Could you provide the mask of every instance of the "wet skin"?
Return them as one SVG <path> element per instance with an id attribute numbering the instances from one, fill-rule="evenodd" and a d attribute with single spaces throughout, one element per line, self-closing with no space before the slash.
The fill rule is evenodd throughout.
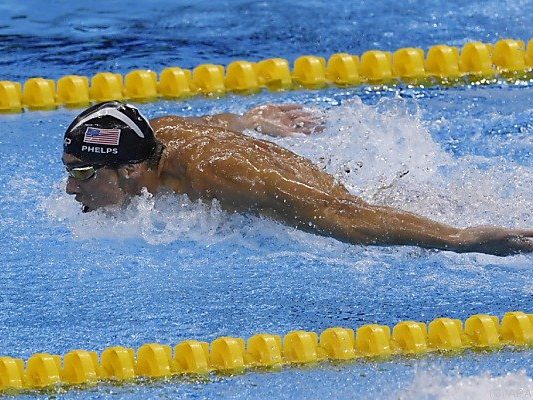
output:
<path id="1" fill-rule="evenodd" d="M 378 245 L 414 245 L 427 248 L 444 249 L 460 252 L 473 251 L 501 255 L 533 251 L 533 230 L 513 230 L 494 227 L 456 228 L 407 212 L 383 206 L 374 206 L 353 195 L 340 183 L 306 159 L 273 143 L 243 135 L 242 130 L 260 125 L 264 134 L 285 135 L 295 130 L 301 133 L 310 133 L 318 122 L 305 115 L 299 107 L 270 110 L 268 106 L 259 112 L 253 110 L 241 117 L 230 114 L 198 118 L 164 117 L 150 121 L 156 136 L 166 146 L 158 170 L 150 170 L 144 162 L 115 170 L 106 168 L 97 171 L 96 176 L 87 181 L 78 181 L 69 177 L 67 192 L 72 194 L 90 210 L 113 204 L 124 205 L 132 195 L 139 194 L 143 186 L 153 193 L 164 186 L 193 199 L 208 201 L 216 198 L 223 208 L 231 212 L 247 212 L 269 217 L 296 228 L 355 244 Z M 80 161 L 65 153 L 63 160 L 66 165 L 81 165 Z"/>

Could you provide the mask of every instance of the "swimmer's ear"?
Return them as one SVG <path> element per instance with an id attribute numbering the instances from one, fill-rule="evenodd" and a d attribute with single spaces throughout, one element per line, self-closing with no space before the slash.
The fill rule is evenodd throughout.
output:
<path id="1" fill-rule="evenodd" d="M 139 164 L 130 164 L 122 166 L 118 169 L 118 171 L 119 175 L 124 178 L 127 179 L 135 178 L 139 177 L 142 173 L 141 168 L 139 168 Z"/>

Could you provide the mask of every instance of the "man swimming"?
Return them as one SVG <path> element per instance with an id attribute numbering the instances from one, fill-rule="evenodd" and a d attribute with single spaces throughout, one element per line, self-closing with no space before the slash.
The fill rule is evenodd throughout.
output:
<path id="1" fill-rule="evenodd" d="M 66 191 L 82 204 L 85 212 L 112 205 L 122 206 L 145 188 L 152 194 L 166 187 L 195 200 L 209 201 L 216 198 L 224 210 L 262 215 L 303 230 L 354 244 L 369 245 L 408 245 L 461 252 L 479 252 L 502 255 L 533 251 L 533 229 L 516 230 L 494 227 L 455 228 L 412 213 L 384 206 L 371 205 L 351 194 L 329 174 L 321 170 L 307 159 L 273 143 L 242 134 L 245 129 L 254 129 L 268 135 L 283 136 L 294 132 L 307 134 L 320 128 L 320 122 L 297 105 L 276 106 L 270 105 L 254 108 L 242 116 L 228 114 L 191 118 L 169 116 L 147 121 L 134 106 L 114 101 L 94 105 L 79 115 L 65 132 L 63 161 L 69 173 Z"/>

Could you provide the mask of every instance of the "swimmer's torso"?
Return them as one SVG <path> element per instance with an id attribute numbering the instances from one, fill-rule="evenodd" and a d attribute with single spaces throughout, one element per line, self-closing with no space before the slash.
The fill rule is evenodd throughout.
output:
<path id="1" fill-rule="evenodd" d="M 292 226 L 309 219 L 316 207 L 321 207 L 350 196 L 345 187 L 335 181 L 332 176 L 320 170 L 308 160 L 275 144 L 216 127 L 195 124 L 179 117 L 166 117 L 151 121 L 156 137 L 166 145 L 162 177 L 164 184 L 177 192 L 185 193 L 193 199 L 209 200 L 215 198 L 228 210 L 256 212 L 289 222 Z"/>

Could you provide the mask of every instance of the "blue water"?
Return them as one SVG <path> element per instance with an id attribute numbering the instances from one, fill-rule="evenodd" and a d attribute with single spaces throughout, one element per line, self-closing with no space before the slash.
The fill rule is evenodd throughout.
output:
<path id="1" fill-rule="evenodd" d="M 174 344 L 189 337 L 208 341 L 223 335 L 247 337 L 261 331 L 284 334 L 293 329 L 319 330 L 338 325 L 355 328 L 365 323 L 393 324 L 403 319 L 429 321 L 442 315 L 462 319 L 479 312 L 500 315 L 509 310 L 533 311 L 532 255 L 501 257 L 422 250 L 410 247 L 364 248 L 306 234 L 257 217 L 225 214 L 214 204 L 210 207 L 169 195 L 139 198 L 120 215 L 82 214 L 73 199 L 63 193 L 65 175 L 60 159 L 63 130 L 79 111 L 63 110 L 0 116 L 0 224 L 2 261 L 0 271 L 0 354 L 26 358 L 37 352 L 63 354 L 75 347 L 101 351 L 108 345 L 123 345 L 136 348 L 147 342 Z M 494 42 L 503 36 L 528 40 L 533 2 L 381 2 L 334 2 L 216 2 L 128 4 L 122 1 L 81 3 L 61 2 L 46 8 L 39 2 L 3 2 L 0 6 L 0 79 L 23 81 L 37 75 L 54 78 L 73 73 L 90 75 L 106 70 L 124 73 L 134 68 L 192 67 L 202 62 L 226 63 L 241 58 L 256 60 L 273 56 L 294 57 L 306 53 L 326 56 L 340 50 L 357 54 L 372 48 L 391 50 L 404 46 L 427 47 L 441 42 L 460 46 L 471 39 Z M 195 115 L 217 112 L 240 112 L 264 102 L 300 102 L 326 112 L 327 132 L 317 137 L 276 139 L 277 143 L 312 159 L 368 201 L 396 206 L 459 226 L 490 223 L 514 227 L 532 227 L 533 169 L 533 86 L 526 80 L 518 84 L 502 82 L 492 86 L 418 89 L 399 87 L 388 90 L 351 89 L 295 92 L 213 100 L 199 99 L 138 105 L 149 118 L 166 114 Z M 210 383 L 193 383 L 176 380 L 120 387 L 108 385 L 58 395 L 67 398 L 355 398 L 444 398 L 448 383 L 460 391 L 471 376 L 484 398 L 494 395 L 498 383 L 506 389 L 500 399 L 518 389 L 533 397 L 531 352 L 506 351 L 466 355 L 456 358 L 397 359 L 386 363 L 323 364 L 317 368 L 290 369 L 268 374 L 251 373 L 231 378 L 213 376 Z M 416 383 L 421 379 L 437 389 L 430 394 Z M 513 383 L 497 380 L 510 372 Z"/>

